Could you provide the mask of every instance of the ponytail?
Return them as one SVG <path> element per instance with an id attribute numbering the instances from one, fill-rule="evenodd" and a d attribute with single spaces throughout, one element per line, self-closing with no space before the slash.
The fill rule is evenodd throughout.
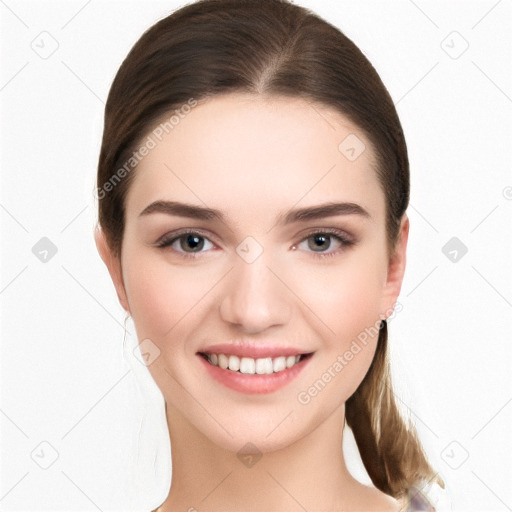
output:
<path id="1" fill-rule="evenodd" d="M 374 485 L 382 491 L 396 498 L 400 498 L 406 494 L 408 489 L 428 481 L 435 481 L 444 489 L 444 482 L 432 468 L 427 459 L 417 435 L 416 428 L 402 417 L 395 401 L 391 380 L 390 367 L 387 346 L 388 334 L 386 321 L 382 319 L 375 356 L 365 377 L 355 392 L 346 402 L 346 420 L 354 435 L 365 468 Z"/>

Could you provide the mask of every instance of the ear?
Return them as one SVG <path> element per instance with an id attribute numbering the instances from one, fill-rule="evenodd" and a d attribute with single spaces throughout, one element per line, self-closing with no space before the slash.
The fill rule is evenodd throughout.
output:
<path id="1" fill-rule="evenodd" d="M 124 310 L 131 314 L 131 313 L 123 281 L 121 264 L 120 259 L 113 256 L 109 247 L 103 231 L 98 224 L 95 229 L 94 236 L 97 249 L 108 270 L 116 290 L 119 301 Z"/>
<path id="2" fill-rule="evenodd" d="M 406 263 L 406 253 L 409 230 L 409 219 L 405 213 L 402 218 L 399 230 L 399 237 L 396 244 L 394 253 L 390 256 L 388 264 L 387 273 L 383 286 L 382 303 L 382 314 L 385 319 L 392 315 L 401 289 L 405 271 Z"/>

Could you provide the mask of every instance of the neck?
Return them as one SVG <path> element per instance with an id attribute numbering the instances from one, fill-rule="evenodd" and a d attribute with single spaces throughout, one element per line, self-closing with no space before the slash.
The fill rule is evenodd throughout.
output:
<path id="1" fill-rule="evenodd" d="M 171 489 L 168 497 L 157 511 L 164 512 L 206 510 L 213 512 L 284 510 L 292 512 L 307 510 L 329 510 L 344 509 L 352 504 L 355 496 L 362 486 L 350 474 L 346 468 L 342 449 L 344 418 L 344 406 L 339 407 L 321 424 L 306 436 L 285 448 L 262 454 L 259 459 L 239 456 L 216 445 L 195 428 L 175 409 L 167 405 L 167 420 L 171 437 L 172 474 Z"/>

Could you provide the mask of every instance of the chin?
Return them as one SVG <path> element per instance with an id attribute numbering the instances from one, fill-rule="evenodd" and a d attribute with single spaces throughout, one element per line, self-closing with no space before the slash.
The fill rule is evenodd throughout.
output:
<path id="1" fill-rule="evenodd" d="M 206 437 L 213 443 L 223 449 L 237 454 L 238 455 L 248 453 L 271 453 L 285 448 L 293 444 L 307 434 L 309 430 L 306 425 L 300 425 L 294 424 L 292 430 L 289 425 L 279 432 L 277 428 L 274 432 L 269 428 L 248 423 L 245 421 L 230 429 L 231 436 L 221 428 L 211 429 L 204 428 L 205 424 L 196 426 L 202 433 Z"/>

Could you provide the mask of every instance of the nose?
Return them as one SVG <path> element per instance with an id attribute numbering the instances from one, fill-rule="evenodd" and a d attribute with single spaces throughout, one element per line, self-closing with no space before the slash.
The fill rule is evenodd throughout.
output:
<path id="1" fill-rule="evenodd" d="M 268 267 L 264 252 L 256 261 L 249 263 L 240 258 L 236 263 L 235 267 L 229 276 L 220 307 L 220 312 L 222 319 L 243 332 L 253 334 L 264 331 L 268 328 L 285 324 L 290 320 L 292 307 L 290 294 L 286 287 L 275 274 L 280 275 L 277 271 Z"/>

